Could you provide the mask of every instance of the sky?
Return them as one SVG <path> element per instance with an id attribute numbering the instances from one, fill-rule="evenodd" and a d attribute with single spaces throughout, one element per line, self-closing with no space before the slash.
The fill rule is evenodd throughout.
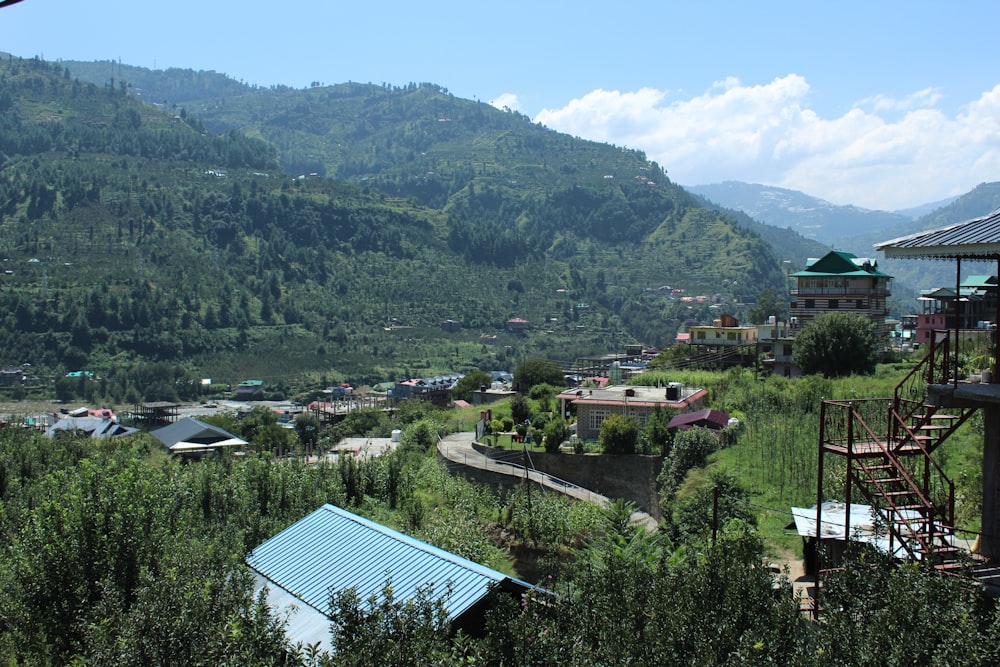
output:
<path id="1" fill-rule="evenodd" d="M 992 42 L 1000 20 L 1000 2 L 975 0 L 955 3 L 885 0 L 814 2 L 634 0 L 626 3 L 583 0 L 509 0 L 503 3 L 301 0 L 297 3 L 175 0 L 166 4 L 119 0 L 25 0 L 0 10 L 0 51 L 49 60 L 110 60 L 155 69 L 174 67 L 217 71 L 247 83 L 299 87 L 353 81 L 404 85 L 410 82 L 438 83 L 455 95 L 517 110 L 550 128 L 579 137 L 642 150 L 682 186 L 736 180 L 795 189 L 837 204 L 896 211 L 965 193 L 980 183 L 1000 180 L 1000 51 Z"/>

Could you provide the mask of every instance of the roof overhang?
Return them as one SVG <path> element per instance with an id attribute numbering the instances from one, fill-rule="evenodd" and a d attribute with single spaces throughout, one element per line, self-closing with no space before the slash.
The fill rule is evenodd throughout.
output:
<path id="1" fill-rule="evenodd" d="M 908 258 L 951 260 L 963 259 L 984 260 L 1000 259 L 1000 209 L 996 209 L 988 215 L 941 228 L 924 231 L 875 244 L 875 249 L 884 253 L 887 258 L 899 259 Z"/>

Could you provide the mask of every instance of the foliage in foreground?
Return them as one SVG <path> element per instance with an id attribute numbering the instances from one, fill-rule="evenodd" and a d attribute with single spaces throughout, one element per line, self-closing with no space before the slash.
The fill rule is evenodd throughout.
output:
<path id="1" fill-rule="evenodd" d="M 678 502 L 674 538 L 628 524 L 632 508 L 621 502 L 600 516 L 559 496 L 521 492 L 502 499 L 451 476 L 417 445 L 428 424 L 417 421 L 411 451 L 366 462 L 309 466 L 264 455 L 181 464 L 149 457 L 144 437 L 102 443 L 69 435 L 51 440 L 16 429 L 0 429 L 0 532 L 5 548 L 0 554 L 0 661 L 10 664 L 431 665 L 801 664 L 808 665 L 996 664 L 1000 622 L 993 604 L 961 579 L 938 577 L 914 567 L 891 568 L 869 552 L 852 557 L 824 589 L 825 623 L 816 626 L 803 619 L 784 579 L 773 577 L 760 538 L 739 511 L 731 511 L 715 545 L 708 541 L 704 520 L 710 498 L 695 496 Z M 489 543 L 487 525 L 496 520 L 521 541 L 548 552 L 551 558 L 540 561 L 546 586 L 516 601 L 498 595 L 485 637 L 453 636 L 430 593 L 412 600 L 363 601 L 344 591 L 334 599 L 335 657 L 309 647 L 289 646 L 281 631 L 283 623 L 253 591 L 241 561 L 247 551 L 325 501 L 345 506 L 494 567 L 501 550 Z M 712 481 L 733 486 L 725 495 L 744 495 L 716 472 Z"/>

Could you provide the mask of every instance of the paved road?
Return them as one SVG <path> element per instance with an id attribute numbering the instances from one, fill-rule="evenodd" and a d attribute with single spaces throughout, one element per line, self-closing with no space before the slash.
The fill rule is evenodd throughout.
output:
<path id="1" fill-rule="evenodd" d="M 517 462 L 492 459 L 482 454 L 472 447 L 475 435 L 471 432 L 462 432 L 449 435 L 439 440 L 438 450 L 441 455 L 450 461 L 490 472 L 522 478 L 527 475 L 528 479 L 539 484 L 545 488 L 582 500 L 594 503 L 607 508 L 613 501 L 602 495 L 540 471 L 529 468 L 526 473 L 524 466 L 520 463 L 521 456 L 515 452 L 510 453 L 516 457 Z M 652 532 L 657 530 L 657 521 L 645 512 L 634 512 L 631 517 L 633 523 L 639 523 Z"/>

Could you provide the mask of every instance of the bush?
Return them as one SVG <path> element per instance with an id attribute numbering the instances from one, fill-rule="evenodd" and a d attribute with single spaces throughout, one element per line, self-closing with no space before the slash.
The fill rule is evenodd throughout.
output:
<path id="1" fill-rule="evenodd" d="M 608 417 L 602 422 L 599 435 L 599 444 L 604 454 L 635 454 L 639 431 L 639 424 L 633 417 L 615 414 Z"/>
<path id="2" fill-rule="evenodd" d="M 547 424 L 544 431 L 545 435 L 545 450 L 550 453 L 557 453 L 561 444 L 569 438 L 569 429 L 563 420 L 553 420 Z"/>

